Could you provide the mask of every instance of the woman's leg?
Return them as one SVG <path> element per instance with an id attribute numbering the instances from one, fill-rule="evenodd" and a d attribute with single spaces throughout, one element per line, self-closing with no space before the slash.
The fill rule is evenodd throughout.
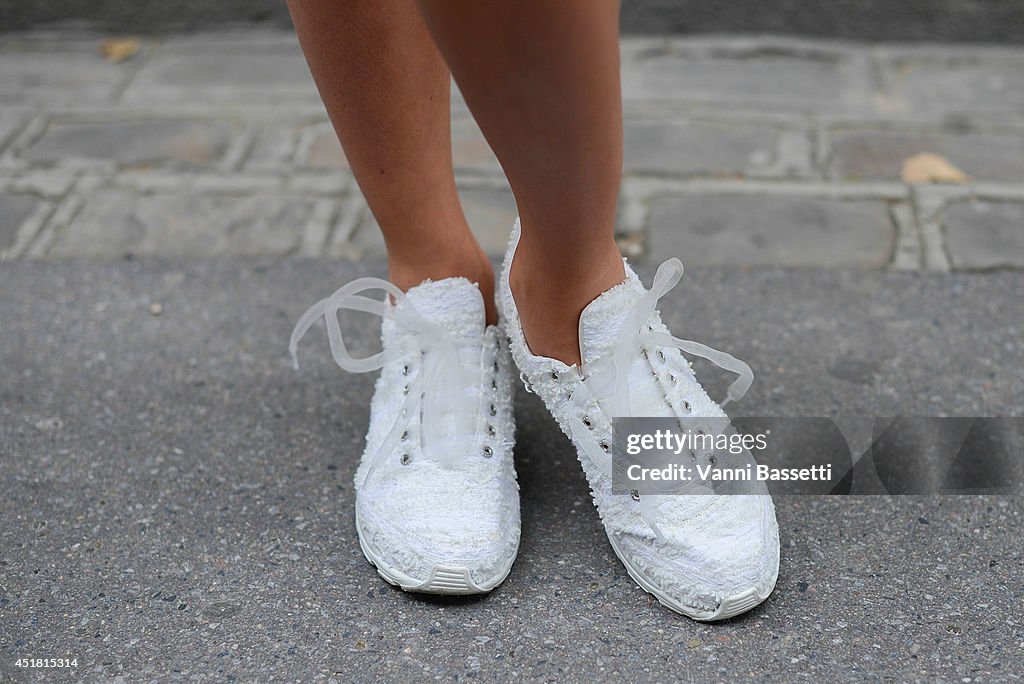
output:
<path id="1" fill-rule="evenodd" d="M 451 153 L 449 72 L 412 0 L 288 0 L 288 6 L 309 66 L 355 177 L 383 233 L 388 253 L 389 276 L 396 285 L 405 290 L 425 280 L 462 276 L 480 284 L 490 322 L 495 322 L 493 268 L 469 229 L 457 195 Z"/>
<path id="2" fill-rule="evenodd" d="M 579 361 L 577 326 L 581 310 L 600 293 L 624 279 L 623 267 L 613 234 L 622 163 L 622 124 L 618 40 L 618 0 L 471 0 L 419 0 L 420 9 L 469 106 L 504 169 L 515 195 L 522 222 L 522 235 L 510 279 L 531 351 L 571 363 Z"/>

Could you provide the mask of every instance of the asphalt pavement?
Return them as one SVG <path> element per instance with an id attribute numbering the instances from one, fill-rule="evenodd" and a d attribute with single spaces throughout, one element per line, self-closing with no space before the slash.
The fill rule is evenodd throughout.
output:
<path id="1" fill-rule="evenodd" d="M 382 582 L 358 550 L 353 523 L 353 478 L 368 417 L 371 375 L 348 376 L 331 364 L 323 333 L 304 344 L 302 371 L 291 370 L 286 349 L 291 326 L 308 304 L 355 276 L 382 273 L 382 262 L 287 258 L 21 262 L 0 264 L 0 673 L 14 681 L 301 681 L 538 680 L 1019 681 L 1024 673 L 1024 500 L 1020 497 L 787 497 L 777 499 L 783 561 L 777 589 L 765 603 L 741 618 L 703 625 L 669 612 L 635 586 L 610 550 L 573 452 L 534 396 L 519 393 L 516 461 L 522 490 L 522 551 L 506 583 L 484 599 L 425 598 L 406 594 Z M 1015 271 L 955 274 L 693 266 L 662 308 L 675 332 L 729 351 L 753 365 L 756 384 L 738 408 L 747 415 L 1020 415 L 1024 384 L 1019 325 L 1024 318 L 1024 274 Z M 44 672 L 16 667 L 18 657 L 77 658 L 77 668 Z M 345 321 L 363 352 L 375 341 L 376 329 L 367 319 Z M 727 380 L 700 366 L 714 392 Z"/>

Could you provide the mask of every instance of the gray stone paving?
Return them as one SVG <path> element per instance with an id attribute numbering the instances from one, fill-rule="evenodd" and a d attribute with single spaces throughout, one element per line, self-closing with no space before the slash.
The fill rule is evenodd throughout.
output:
<path id="1" fill-rule="evenodd" d="M 707 259 L 720 263 L 939 271 L 1020 266 L 1024 191 L 1024 49 L 966 45 L 877 45 L 771 37 L 635 37 L 622 41 L 627 150 L 619 230 L 623 251 L 638 259 L 658 259 L 687 248 L 695 235 L 714 229 Z M 289 254 L 351 256 L 381 255 L 383 249 L 290 32 L 251 30 L 144 39 L 139 54 L 117 65 L 101 59 L 97 36 L 83 33 L 40 32 L 0 35 L 0 255 L 4 258 L 120 257 L 126 254 Z M 489 254 L 501 253 L 515 208 L 499 167 L 456 92 L 452 125 L 456 166 L 468 213 Z M 903 159 L 921 152 L 941 153 L 972 178 L 966 185 L 904 186 L 898 176 Z M 174 239 L 164 234 L 179 220 Z"/>
<path id="2" fill-rule="evenodd" d="M 903 160 L 925 149 L 956 161 L 956 165 L 970 176 L 1001 182 L 1024 184 L 1024 136 L 995 133 L 973 133 L 968 130 L 961 133 L 901 130 L 885 131 L 837 131 L 833 134 L 829 176 L 837 180 L 875 179 L 898 180 L 900 167 Z"/>
<path id="3" fill-rule="evenodd" d="M 20 155 L 28 164 L 51 165 L 74 160 L 108 160 L 120 166 L 132 168 L 154 165 L 203 167 L 211 165 L 222 159 L 228 147 L 232 132 L 230 121 L 204 121 L 167 119 L 111 121 L 61 121 L 57 119 L 50 121 L 42 135 Z"/>
<path id="4" fill-rule="evenodd" d="M 946 211 L 946 223 L 954 267 L 981 269 L 1003 267 L 1024 268 L 1024 204 L 988 202 L 963 202 L 951 205 Z"/>
<path id="5" fill-rule="evenodd" d="M 702 193 L 681 197 L 662 197 L 651 201 L 650 228 L 650 251 L 652 256 L 675 255 L 704 264 L 725 264 L 881 268 L 892 260 L 895 236 L 886 202 L 875 200 L 838 201 L 810 197 L 776 196 L 757 196 L 749 194 Z"/>

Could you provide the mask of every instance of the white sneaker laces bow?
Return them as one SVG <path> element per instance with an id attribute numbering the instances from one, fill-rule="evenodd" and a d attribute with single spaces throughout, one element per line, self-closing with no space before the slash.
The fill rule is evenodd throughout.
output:
<path id="1" fill-rule="evenodd" d="M 417 372 L 407 362 L 402 372 L 412 378 L 404 390 L 406 395 L 395 422 L 378 448 L 371 463 L 374 467 L 382 456 L 393 452 L 406 433 L 413 416 L 419 411 L 422 415 L 422 436 L 424 451 L 444 467 L 454 465 L 472 451 L 477 440 L 477 426 L 474 418 L 483 399 L 481 370 L 481 335 L 458 337 L 422 316 L 398 287 L 383 279 L 367 277 L 354 280 L 308 309 L 299 320 L 292 333 L 289 346 L 294 366 L 298 368 L 297 345 L 316 320 L 324 318 L 332 355 L 337 365 L 350 372 L 371 372 L 402 359 L 420 358 L 423 362 Z M 358 358 L 350 355 L 342 335 L 337 315 L 343 310 L 359 311 L 394 320 L 410 333 L 412 349 L 392 346 L 368 357 Z M 363 295 L 368 290 L 383 290 L 394 300 L 394 304 Z"/>
<path id="2" fill-rule="evenodd" d="M 669 258 L 658 267 L 652 286 L 627 311 L 616 342 L 609 353 L 587 364 L 582 383 L 587 392 L 572 392 L 569 397 L 579 410 L 570 412 L 569 419 L 570 434 L 610 480 L 612 471 L 610 444 L 596 440 L 594 426 L 586 411 L 595 405 L 603 407 L 609 415 L 619 417 L 631 416 L 629 369 L 641 351 L 673 347 L 691 355 L 702 357 L 719 367 L 738 376 L 730 385 L 721 406 L 742 398 L 753 382 L 753 373 L 749 365 L 728 354 L 694 341 L 677 338 L 667 333 L 658 331 L 648 322 L 655 314 L 658 302 L 681 280 L 684 269 L 679 258 Z M 641 516 L 659 540 L 665 541 L 665 537 L 655 520 L 658 506 L 663 497 L 647 495 L 639 498 Z M 560 376 L 569 382 L 575 378 Z"/>

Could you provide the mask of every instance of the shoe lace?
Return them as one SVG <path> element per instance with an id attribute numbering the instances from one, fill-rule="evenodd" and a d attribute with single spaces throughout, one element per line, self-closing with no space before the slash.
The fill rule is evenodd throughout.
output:
<path id="1" fill-rule="evenodd" d="M 640 350 L 676 347 L 685 353 L 706 359 L 717 366 L 738 376 L 729 386 L 721 406 L 742 398 L 753 382 L 753 373 L 749 365 L 726 353 L 694 341 L 677 338 L 665 332 L 659 332 L 648 322 L 655 314 L 659 300 L 678 284 L 684 272 L 683 263 L 677 258 L 670 258 L 662 263 L 657 270 L 651 289 L 645 292 L 627 311 L 617 340 L 610 353 L 588 365 L 588 383 L 595 389 L 610 385 L 612 389 L 608 407 L 614 416 L 631 416 L 629 370 Z"/>
<path id="2" fill-rule="evenodd" d="M 402 372 L 411 376 L 398 417 L 372 457 L 371 471 L 385 454 L 392 453 L 407 431 L 413 416 L 420 411 L 424 451 L 443 466 L 452 466 L 471 452 L 477 439 L 476 415 L 482 399 L 480 369 L 481 334 L 473 336 L 455 335 L 421 315 L 398 287 L 383 279 L 366 277 L 354 280 L 312 306 L 300 318 L 292 333 L 289 345 L 294 367 L 298 368 L 297 348 L 299 342 L 318 319 L 324 318 L 332 355 L 337 365 L 351 373 L 371 372 L 409 357 L 410 352 L 420 358 L 419 372 L 413 372 L 407 363 Z M 409 335 L 411 350 L 394 345 L 384 347 L 381 352 L 360 358 L 352 356 L 345 343 L 337 315 L 344 310 L 364 312 L 396 321 Z M 366 296 L 365 291 L 382 290 L 394 300 L 394 304 Z"/>
<path id="3" fill-rule="evenodd" d="M 651 289 L 644 293 L 627 311 L 616 342 L 609 353 L 587 364 L 582 384 L 584 392 L 572 392 L 568 397 L 578 410 L 569 412 L 569 433 L 610 480 L 612 471 L 610 447 L 607 442 L 598 440 L 594 433 L 594 425 L 586 411 L 603 406 L 609 415 L 621 417 L 631 416 L 629 369 L 639 353 L 649 349 L 676 348 L 685 353 L 704 358 L 717 366 L 738 376 L 729 386 L 721 407 L 742 398 L 753 382 L 753 373 L 749 365 L 728 354 L 694 341 L 681 339 L 657 330 L 648 322 L 655 314 L 659 300 L 678 284 L 683 274 L 683 264 L 677 257 L 663 262 L 657 270 Z M 665 541 L 665 536 L 656 521 L 657 509 L 664 497 L 648 495 L 641 497 L 634 492 L 633 498 L 639 500 L 641 517 L 650 527 L 658 540 Z M 562 375 L 567 382 L 575 379 Z"/>

